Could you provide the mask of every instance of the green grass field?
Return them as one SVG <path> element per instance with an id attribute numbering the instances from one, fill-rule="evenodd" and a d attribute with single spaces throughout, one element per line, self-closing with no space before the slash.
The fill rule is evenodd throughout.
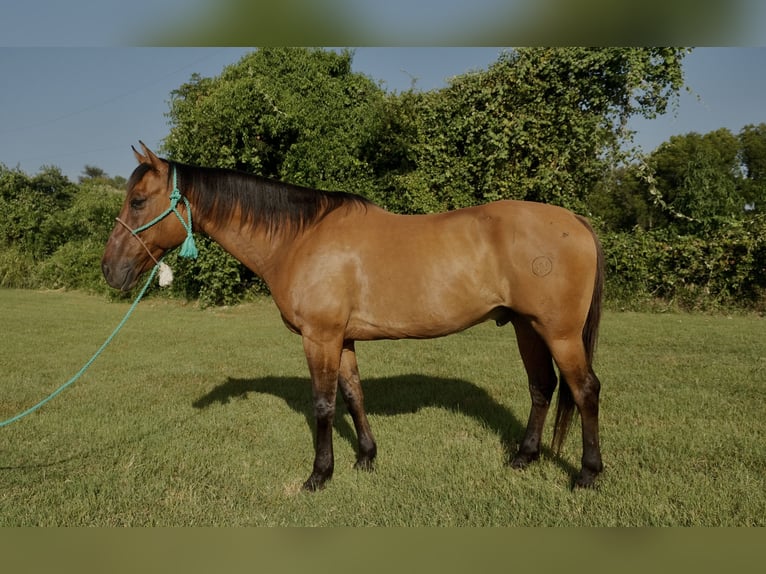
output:
<path id="1" fill-rule="evenodd" d="M 560 459 L 547 450 L 539 462 L 522 472 L 506 465 L 525 425 L 529 403 L 526 382 L 511 327 L 499 328 L 490 323 L 441 340 L 361 343 L 357 347 L 370 419 L 380 448 L 375 472 L 354 471 L 355 441 L 351 420 L 341 405 L 335 426 L 335 476 L 324 491 L 312 494 L 300 490 L 313 462 L 310 389 L 300 339 L 283 328 L 277 311 L 268 299 L 228 309 L 201 310 L 176 302 L 150 300 L 142 302 L 128 324 L 82 379 L 36 413 L 0 430 L 0 525 L 134 525 L 569 525 L 766 525 L 766 320 L 758 317 L 607 312 L 604 318 L 596 365 L 602 384 L 602 446 L 606 469 L 595 491 L 571 491 L 570 476 L 579 466 L 580 432 L 572 432 Z M 28 408 L 70 378 L 104 341 L 128 307 L 79 293 L 0 290 L 3 343 L 0 347 L 0 421 Z"/>

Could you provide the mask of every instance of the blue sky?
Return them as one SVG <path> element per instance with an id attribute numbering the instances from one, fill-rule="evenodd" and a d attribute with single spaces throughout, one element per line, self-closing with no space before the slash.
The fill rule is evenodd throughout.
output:
<path id="1" fill-rule="evenodd" d="M 30 175 L 37 172 L 42 165 L 56 165 L 74 181 L 86 164 L 98 166 L 111 175 L 128 176 L 136 164 L 129 147 L 141 139 L 150 146 L 158 146 L 168 131 L 166 114 L 171 91 L 181 85 L 195 72 L 205 76 L 218 76 L 225 66 L 237 62 L 248 48 L 139 48 L 131 47 L 56 48 L 0 48 L 0 162 L 9 168 L 19 166 Z M 697 48 L 685 60 L 686 81 L 693 93 L 683 93 L 677 110 L 655 120 L 633 122 L 632 127 L 638 131 L 636 141 L 647 153 L 672 135 L 694 131 L 705 133 L 725 126 L 736 133 L 746 124 L 766 123 L 766 48 Z M 450 77 L 486 67 L 498 57 L 499 48 L 362 48 L 357 48 L 353 68 L 382 83 L 387 90 L 406 90 L 414 80 L 418 89 L 429 90 L 443 86 Z"/>

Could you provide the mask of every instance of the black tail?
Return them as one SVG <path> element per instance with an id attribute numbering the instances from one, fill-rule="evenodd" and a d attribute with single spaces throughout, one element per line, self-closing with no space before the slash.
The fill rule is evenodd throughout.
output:
<path id="1" fill-rule="evenodd" d="M 583 329 L 582 336 L 588 368 L 592 373 L 592 365 L 597 343 L 599 326 L 601 317 L 604 280 L 604 257 L 602 247 L 598 238 L 587 220 L 578 216 L 579 220 L 590 230 L 596 246 L 597 254 L 597 264 L 595 282 L 589 311 Z M 559 388 L 552 444 L 553 451 L 559 453 L 574 419 L 575 403 L 570 387 L 562 376 L 559 384 Z"/>

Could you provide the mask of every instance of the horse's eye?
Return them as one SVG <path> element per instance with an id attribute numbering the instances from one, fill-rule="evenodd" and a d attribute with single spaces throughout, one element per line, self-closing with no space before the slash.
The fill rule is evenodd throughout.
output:
<path id="1" fill-rule="evenodd" d="M 132 209 L 137 210 L 141 209 L 144 205 L 147 199 L 143 198 L 135 198 L 131 200 L 130 205 Z"/>

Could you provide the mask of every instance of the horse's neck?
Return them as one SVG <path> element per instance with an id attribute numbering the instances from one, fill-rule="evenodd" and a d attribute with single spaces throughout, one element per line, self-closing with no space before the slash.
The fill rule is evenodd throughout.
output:
<path id="1" fill-rule="evenodd" d="M 241 224 L 238 217 L 234 217 L 229 224 L 219 225 L 209 222 L 202 221 L 198 223 L 200 229 L 229 253 L 269 284 L 271 276 L 275 273 L 280 261 L 283 257 L 282 253 L 289 243 L 281 233 L 268 234 L 266 230 L 257 225 Z"/>

